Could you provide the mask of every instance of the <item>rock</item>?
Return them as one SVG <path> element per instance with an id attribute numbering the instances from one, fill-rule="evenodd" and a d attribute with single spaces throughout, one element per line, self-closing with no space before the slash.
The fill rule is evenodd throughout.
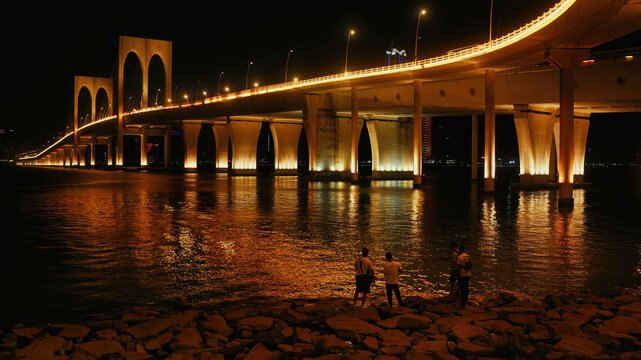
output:
<path id="1" fill-rule="evenodd" d="M 40 334 L 43 330 L 39 328 L 29 327 L 31 328 L 17 328 L 12 330 L 13 333 L 20 337 L 25 337 L 29 339 L 33 339 L 36 335 Z"/>
<path id="2" fill-rule="evenodd" d="M 224 347 L 222 351 L 226 358 L 229 358 L 243 351 L 244 347 L 244 345 L 237 340 L 236 340 L 228 342 Z"/>
<path id="3" fill-rule="evenodd" d="M 433 322 L 431 318 L 423 316 L 412 314 L 406 314 L 400 316 L 398 320 L 397 327 L 401 329 L 425 329 L 429 328 L 431 323 Z"/>
<path id="4" fill-rule="evenodd" d="M 174 353 L 169 356 L 170 357 L 165 358 L 165 360 L 192 360 L 194 359 L 193 356 L 192 356 L 188 354 Z"/>
<path id="5" fill-rule="evenodd" d="M 286 321 L 291 324 L 301 324 L 305 322 L 309 319 L 308 315 L 295 311 L 288 307 L 288 308 L 285 309 L 280 313 L 279 318 L 280 318 Z"/>
<path id="6" fill-rule="evenodd" d="M 352 344 L 343 341 L 338 338 L 334 335 L 321 335 L 323 336 L 318 336 L 312 341 L 312 345 L 313 345 L 318 349 L 327 352 L 327 351 L 342 350 L 352 348 Z"/>
<path id="7" fill-rule="evenodd" d="M 513 324 L 522 326 L 525 325 L 532 325 L 537 323 L 537 315 L 533 314 L 514 313 L 507 315 L 507 320 Z"/>
<path id="8" fill-rule="evenodd" d="M 274 321 L 274 319 L 270 317 L 262 316 L 257 316 L 253 317 L 250 317 L 239 320 L 238 323 L 241 326 L 252 328 L 251 329 L 256 332 L 265 331 L 270 329 Z"/>
<path id="9" fill-rule="evenodd" d="M 407 347 L 411 346 L 411 338 L 401 331 L 396 329 L 386 329 L 377 334 L 379 339 L 382 343 L 381 347 Z"/>
<path id="10" fill-rule="evenodd" d="M 438 314 L 447 314 L 454 313 L 456 310 L 459 304 L 457 303 L 444 303 L 446 304 L 442 304 L 430 305 L 426 306 L 424 310 L 425 311 Z"/>
<path id="11" fill-rule="evenodd" d="M 311 343 L 311 337 L 312 333 L 310 329 L 305 328 L 297 327 L 294 330 L 294 335 L 295 339 L 299 342 Z"/>
<path id="12" fill-rule="evenodd" d="M 513 327 L 513 325 L 506 321 L 502 320 L 489 320 L 485 321 L 480 321 L 474 322 L 474 325 L 480 327 L 488 332 L 495 333 L 501 333 L 505 332 L 505 330 Z"/>
<path id="13" fill-rule="evenodd" d="M 310 358 L 307 357 L 302 359 L 303 360 L 341 360 L 342 358 L 343 357 L 337 354 L 327 354 L 318 357 Z"/>
<path id="14" fill-rule="evenodd" d="M 565 323 L 559 322 L 550 322 L 546 324 L 546 325 L 551 335 L 556 338 L 560 338 L 565 335 L 569 335 L 587 338 L 587 337 L 580 328 Z"/>
<path id="15" fill-rule="evenodd" d="M 610 319 L 603 322 L 606 326 L 610 327 L 613 331 L 618 332 L 639 335 L 641 334 L 641 321 L 631 316 L 618 315 Z"/>
<path id="16" fill-rule="evenodd" d="M 379 343 L 377 338 L 372 336 L 367 336 L 362 342 L 365 347 L 369 350 L 373 351 L 377 351 L 379 347 Z"/>
<path id="17" fill-rule="evenodd" d="M 546 311 L 545 316 L 546 317 L 552 320 L 560 320 L 561 318 L 560 314 L 555 310 L 553 309 L 551 309 Z"/>
<path id="18" fill-rule="evenodd" d="M 300 356 L 298 357 L 307 356 L 311 356 L 315 354 L 316 353 L 316 349 L 313 345 L 306 343 L 294 343 L 292 347 L 292 354 L 295 356 Z"/>
<path id="19" fill-rule="evenodd" d="M 461 325 L 469 324 L 469 321 L 463 317 L 459 316 L 452 316 L 448 317 L 444 317 L 436 320 L 435 324 L 437 325 L 439 331 L 444 334 L 449 333 L 454 326 Z"/>
<path id="20" fill-rule="evenodd" d="M 407 350 L 405 347 L 401 347 L 391 346 L 389 347 L 381 347 L 378 352 L 379 354 L 384 355 L 395 356 L 401 359 Z M 382 357 L 377 357 L 378 360 Z"/>
<path id="21" fill-rule="evenodd" d="M 158 335 L 161 332 L 171 326 L 171 321 L 165 318 L 159 318 L 155 319 L 152 319 L 135 325 L 124 330 L 133 336 L 138 339 L 142 339 Z"/>
<path id="22" fill-rule="evenodd" d="M 17 346 L 17 342 L 14 340 L 6 340 L 1 343 L 0 344 L 0 352 L 11 351 L 13 351 Z"/>
<path id="23" fill-rule="evenodd" d="M 641 301 L 634 301 L 636 302 L 628 303 L 630 304 L 620 306 L 619 309 L 621 310 L 638 313 L 641 313 Z"/>
<path id="24" fill-rule="evenodd" d="M 321 301 L 321 302 L 309 304 L 305 304 L 304 306 L 296 307 L 296 311 L 312 315 L 330 316 L 334 313 L 335 309 L 335 303 L 326 301 Z"/>
<path id="25" fill-rule="evenodd" d="M 620 356 L 621 360 L 641 360 L 641 351 L 632 351 L 634 352 L 630 352 L 622 353 Z"/>
<path id="26" fill-rule="evenodd" d="M 501 292 L 492 300 L 492 305 L 496 307 L 504 306 L 504 305 L 512 303 L 516 298 L 517 297 L 512 294 L 507 292 Z"/>
<path id="27" fill-rule="evenodd" d="M 264 345 L 260 343 L 256 343 L 258 344 L 254 345 L 247 355 L 244 358 L 244 360 L 270 360 L 278 358 L 278 354 L 271 351 Z"/>
<path id="28" fill-rule="evenodd" d="M 352 331 L 356 332 L 360 334 L 370 335 L 379 333 L 382 329 L 365 321 L 352 317 L 348 315 L 341 314 L 327 320 L 326 319 L 326 324 L 331 328 L 336 331 Z"/>
<path id="29" fill-rule="evenodd" d="M 33 358 L 52 358 L 64 345 L 66 341 L 60 337 L 53 336 L 53 337 L 42 338 L 34 341 L 34 342 L 22 349 L 18 349 L 15 351 L 16 355 L 20 357 Z"/>
<path id="30" fill-rule="evenodd" d="M 361 310 L 357 309 L 354 309 L 344 312 L 348 315 L 361 320 L 372 322 L 377 322 L 381 320 L 381 318 L 376 306 L 371 305 L 366 308 Z"/>
<path id="31" fill-rule="evenodd" d="M 624 294 L 615 298 L 614 300 L 621 304 L 626 304 L 638 301 L 640 299 L 636 297 L 628 294 Z"/>
<path id="32" fill-rule="evenodd" d="M 172 326 L 185 327 L 189 324 L 197 319 L 201 312 L 197 310 L 188 310 L 169 316 L 168 319 L 171 323 Z"/>
<path id="33" fill-rule="evenodd" d="M 121 316 L 121 320 L 128 323 L 139 323 L 146 320 L 148 319 L 142 314 L 136 313 L 125 313 Z"/>
<path id="34" fill-rule="evenodd" d="M 96 332 L 96 335 L 98 339 L 112 339 L 118 336 L 118 333 L 111 329 L 103 329 L 105 330 L 100 330 Z"/>
<path id="35" fill-rule="evenodd" d="M 472 343 L 468 341 L 464 341 L 457 343 L 454 350 L 454 354 L 458 356 L 466 357 L 471 355 L 480 356 L 490 356 L 494 355 L 495 351 L 492 347 L 485 345 L 478 344 Z"/>
<path id="36" fill-rule="evenodd" d="M 141 352 L 137 352 L 127 351 L 123 354 L 124 359 L 127 360 L 142 360 L 153 359 L 153 356 L 149 354 Z"/>
<path id="37" fill-rule="evenodd" d="M 77 349 L 81 352 L 87 354 L 96 358 L 100 358 L 104 356 L 109 356 L 121 354 L 125 352 L 125 349 L 117 342 L 113 340 L 99 340 L 96 341 L 84 343 L 77 345 Z"/>
<path id="38" fill-rule="evenodd" d="M 564 304 L 562 300 L 558 296 L 554 294 L 549 294 L 551 295 L 547 295 L 543 301 L 551 308 L 559 308 L 563 306 Z"/>
<path id="39" fill-rule="evenodd" d="M 468 339 L 472 339 L 477 337 L 486 338 L 489 336 L 488 332 L 484 329 L 480 327 L 469 324 L 458 324 L 453 327 L 448 334 L 460 340 Z"/>
<path id="40" fill-rule="evenodd" d="M 586 313 L 573 313 L 567 312 L 562 314 L 562 322 L 566 323 L 572 326 L 580 327 L 586 324 L 591 321 L 596 314 L 596 310 L 592 310 Z"/>
<path id="41" fill-rule="evenodd" d="M 605 349 L 599 344 L 591 340 L 580 337 L 569 335 L 564 335 L 561 339 L 554 347 L 558 350 L 573 353 L 585 356 L 595 356 L 601 354 Z"/>
<path id="42" fill-rule="evenodd" d="M 388 329 L 392 329 L 397 328 L 398 324 L 398 320 L 404 315 L 398 315 L 382 320 L 380 320 L 376 321 L 376 325 L 382 328 Z"/>
<path id="43" fill-rule="evenodd" d="M 83 338 L 89 334 L 90 330 L 88 327 L 81 325 L 77 324 L 73 324 L 64 328 L 57 336 L 63 337 L 68 339 L 72 339 Z"/>
<path id="44" fill-rule="evenodd" d="M 234 330 L 228 326 L 226 320 L 222 315 L 218 314 L 214 314 L 210 315 L 205 315 L 205 320 L 201 324 L 202 327 L 208 331 L 221 334 L 225 336 L 231 336 Z"/>
<path id="45" fill-rule="evenodd" d="M 202 338 L 198 330 L 188 327 L 186 328 L 182 328 L 178 334 L 174 338 L 175 342 L 172 344 L 172 348 L 174 349 L 195 348 L 199 347 L 202 342 Z"/>
<path id="46" fill-rule="evenodd" d="M 427 341 L 421 341 L 412 347 L 412 351 L 415 353 L 423 353 L 427 354 L 440 353 L 449 353 L 449 351 L 446 340 L 429 340 Z"/>

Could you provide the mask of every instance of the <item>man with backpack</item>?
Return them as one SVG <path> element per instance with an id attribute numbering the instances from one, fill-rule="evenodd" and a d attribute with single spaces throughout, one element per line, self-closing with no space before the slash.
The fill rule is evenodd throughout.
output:
<path id="1" fill-rule="evenodd" d="M 468 301 L 469 293 L 469 283 L 471 278 L 472 260 L 470 255 L 466 253 L 464 246 L 459 246 L 459 254 L 457 262 L 456 274 L 459 285 L 461 301 L 459 306 L 457 310 L 461 310 L 466 309 Z"/>
<path id="2" fill-rule="evenodd" d="M 354 266 L 356 271 L 356 288 L 353 303 L 355 307 L 357 302 L 359 292 L 363 294 L 362 298 L 361 307 L 364 307 L 366 300 L 367 295 L 370 291 L 370 286 L 374 280 L 373 263 L 367 258 L 368 250 L 365 246 L 362 250 L 362 256 L 358 257 L 355 262 Z"/>

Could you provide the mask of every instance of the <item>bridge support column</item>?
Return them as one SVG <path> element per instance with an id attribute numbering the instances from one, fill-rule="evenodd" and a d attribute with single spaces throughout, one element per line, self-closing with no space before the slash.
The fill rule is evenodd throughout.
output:
<path id="1" fill-rule="evenodd" d="M 183 123 L 182 128 L 184 143 L 184 151 L 185 155 L 184 162 L 184 168 L 188 170 L 197 170 L 197 153 L 198 139 L 201 128 L 201 123 Z"/>
<path id="2" fill-rule="evenodd" d="M 107 141 L 107 162 L 108 166 L 113 166 L 113 148 L 112 144 L 113 142 L 113 138 L 109 138 Z"/>
<path id="3" fill-rule="evenodd" d="M 554 132 L 555 122 L 555 118 L 554 114 L 547 113 L 533 110 L 527 105 L 514 105 L 514 119 L 517 135 L 519 152 L 520 174 L 520 183 L 533 185 L 542 184 L 547 184 L 549 180 L 549 174 L 552 143 Z"/>
<path id="4" fill-rule="evenodd" d="M 358 88 L 352 86 L 351 91 L 351 117 L 350 122 L 351 130 L 350 153 L 350 160 L 351 182 L 354 183 L 358 181 L 358 152 L 359 130 L 358 105 Z"/>
<path id="5" fill-rule="evenodd" d="M 145 125 L 145 126 L 142 127 L 141 132 L 140 153 L 141 158 L 140 161 L 140 166 L 145 168 L 148 164 L 147 149 L 147 143 L 148 131 L 149 127 Z"/>
<path id="6" fill-rule="evenodd" d="M 285 123 L 271 123 L 270 126 L 274 141 L 275 151 L 275 175 L 294 175 L 297 173 L 298 161 L 298 143 L 302 126 L 301 124 Z"/>
<path id="7" fill-rule="evenodd" d="M 255 121 L 232 121 L 228 124 L 230 131 L 230 135 L 232 139 L 232 169 L 230 169 L 230 174 L 235 175 L 256 175 L 256 156 L 258 139 L 263 122 Z"/>
<path id="8" fill-rule="evenodd" d="M 422 82 L 415 80 L 413 83 L 413 103 L 414 107 L 413 122 L 413 175 L 414 173 L 413 182 L 415 187 L 420 186 L 422 182 L 422 149 L 421 145 L 422 135 Z"/>
<path id="9" fill-rule="evenodd" d="M 229 172 L 230 169 L 228 169 L 229 164 L 228 159 L 229 161 L 228 147 L 230 135 L 230 131 L 229 124 L 214 124 L 212 127 L 214 134 L 216 145 L 216 172 Z"/>
<path id="10" fill-rule="evenodd" d="M 495 72 L 492 68 L 485 71 L 485 127 L 484 131 L 485 135 L 484 144 L 484 191 L 489 192 L 494 192 L 495 174 Z"/>
<path id="11" fill-rule="evenodd" d="M 63 149 L 59 149 L 55 151 L 57 152 L 56 158 L 57 156 L 57 165 L 60 166 L 65 166 L 65 152 L 64 147 Z"/>
<path id="12" fill-rule="evenodd" d="M 171 159 L 171 128 L 172 127 L 168 126 L 164 128 L 164 143 L 163 150 L 164 148 L 163 161 L 163 166 L 164 168 L 168 168 L 170 167 Z"/>
<path id="13" fill-rule="evenodd" d="M 559 206 L 564 207 L 573 207 L 573 193 L 574 147 L 574 78 L 575 68 L 579 65 L 581 61 L 589 56 L 589 49 L 550 49 L 547 60 L 560 70 L 560 84 L 559 135 L 558 139 L 559 143 L 558 162 Z"/>
<path id="14" fill-rule="evenodd" d="M 96 137 L 92 137 L 91 140 L 91 150 L 90 148 L 91 153 L 90 160 L 90 164 L 92 167 L 96 166 L 96 146 L 97 142 Z"/>
<path id="15" fill-rule="evenodd" d="M 471 120 L 471 180 L 478 180 L 478 114 L 473 114 Z"/>
<path id="16" fill-rule="evenodd" d="M 78 164 L 79 167 L 85 167 L 86 165 L 86 155 L 87 145 L 78 145 L 78 150 L 77 154 Z"/>
<path id="17" fill-rule="evenodd" d="M 585 156 L 587 137 L 590 122 L 589 120 L 589 116 L 582 116 L 575 114 L 573 121 L 574 132 L 573 141 L 573 184 L 582 184 L 584 180 L 584 172 Z M 554 126 L 554 135 L 556 139 L 560 136 L 560 123 L 558 120 Z M 559 142 L 556 142 L 556 147 L 557 155 L 560 151 Z"/>
<path id="18" fill-rule="evenodd" d="M 412 118 L 400 118 L 396 121 L 386 120 L 368 119 L 366 124 L 371 143 L 372 153 L 372 178 L 377 179 L 414 179 L 413 168 L 414 155 L 413 140 L 413 123 Z"/>

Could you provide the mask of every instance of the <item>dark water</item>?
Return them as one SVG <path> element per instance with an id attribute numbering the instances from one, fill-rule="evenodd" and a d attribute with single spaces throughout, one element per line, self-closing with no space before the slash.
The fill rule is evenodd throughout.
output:
<path id="1" fill-rule="evenodd" d="M 142 306 L 169 304 L 176 296 L 203 302 L 257 296 L 291 297 L 352 296 L 353 256 L 364 246 L 369 247 L 376 269 L 382 269 L 384 252 L 391 250 L 407 270 L 401 276 L 403 294 L 429 294 L 447 291 L 448 247 L 452 240 L 466 245 L 474 260 L 472 292 L 510 289 L 537 296 L 560 291 L 610 292 L 624 290 L 641 293 L 641 200 L 638 180 L 574 190 L 575 206 L 571 213 L 558 212 L 555 191 L 513 191 L 504 186 L 493 196 L 483 195 L 476 184 L 464 181 L 436 181 L 426 183 L 422 190 L 414 190 L 410 181 L 383 181 L 361 186 L 340 182 L 310 182 L 291 177 L 264 178 L 185 174 L 170 174 L 85 170 L 20 168 L 0 170 L 3 181 L 2 203 L 0 324 L 39 322 L 89 318 Z"/>

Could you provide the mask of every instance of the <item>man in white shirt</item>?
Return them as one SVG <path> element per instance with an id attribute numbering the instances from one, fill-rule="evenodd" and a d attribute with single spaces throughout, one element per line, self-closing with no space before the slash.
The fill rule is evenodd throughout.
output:
<path id="1" fill-rule="evenodd" d="M 363 293 L 362 299 L 361 306 L 364 307 L 366 301 L 367 295 L 370 291 L 370 286 L 374 279 L 373 265 L 371 261 L 367 258 L 368 252 L 368 248 L 362 248 L 362 256 L 358 257 L 355 262 L 354 266 L 356 271 L 356 290 L 354 296 L 354 300 L 353 304 L 356 305 L 359 293 Z"/>
<path id="2" fill-rule="evenodd" d="M 392 255 L 389 251 L 385 255 L 387 262 L 384 266 L 384 271 L 386 282 L 386 290 L 388 302 L 389 307 L 392 308 L 392 291 L 394 292 L 397 299 L 398 304 L 400 307 L 404 306 L 403 302 L 401 297 L 399 288 L 398 275 L 402 270 L 401 264 L 397 262 L 392 260 Z"/>

